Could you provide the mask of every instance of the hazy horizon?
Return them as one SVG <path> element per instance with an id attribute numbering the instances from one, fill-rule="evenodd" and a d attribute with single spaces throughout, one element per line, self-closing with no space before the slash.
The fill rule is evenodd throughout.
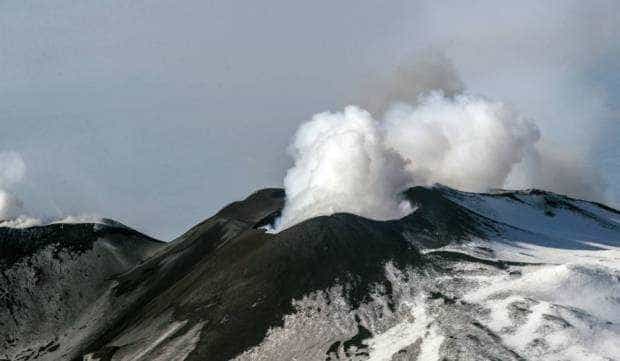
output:
<path id="1" fill-rule="evenodd" d="M 0 164 L 0 186 L 20 198 L 29 214 L 54 216 L 92 214 L 117 220 L 168 241 L 225 205 L 263 187 L 280 186 L 294 159 L 286 152 L 299 126 L 323 111 L 341 112 L 351 103 L 378 114 L 389 101 L 414 101 L 422 82 L 425 89 L 441 83 L 444 91 L 460 91 L 501 102 L 536 124 L 541 134 L 540 147 L 548 150 L 549 158 L 561 158 L 558 172 L 568 178 L 579 176 L 575 189 L 595 189 L 605 203 L 618 207 L 620 200 L 620 46 L 616 36 L 620 31 L 620 3 L 613 1 L 542 3 L 533 0 L 509 5 L 488 1 L 435 3 L 431 1 L 289 3 L 281 0 L 258 4 L 204 1 L 77 2 L 62 0 L 54 2 L 8 1 L 0 3 L 0 151 L 19 154 L 25 166 L 22 177 L 11 177 L 7 163 Z M 433 53 L 452 70 L 429 79 L 424 62 Z M 550 163 L 544 160 L 530 174 L 541 173 Z M 515 184 L 528 184 L 528 180 L 518 179 Z M 554 182 L 543 175 L 540 182 Z"/>

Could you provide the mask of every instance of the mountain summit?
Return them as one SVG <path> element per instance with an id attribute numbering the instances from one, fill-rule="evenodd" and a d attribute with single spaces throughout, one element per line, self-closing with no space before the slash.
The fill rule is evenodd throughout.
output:
<path id="1" fill-rule="evenodd" d="M 620 353 L 620 212 L 606 206 L 539 190 L 466 193 L 442 186 L 409 188 L 404 194 L 415 210 L 400 220 L 378 221 L 344 213 L 312 218 L 275 234 L 264 231 L 281 213 L 286 199 L 282 189 L 264 189 L 233 203 L 168 244 L 162 243 L 119 224 L 59 224 L 21 229 L 0 228 L 0 360 L 393 360 L 537 360 L 564 359 L 615 360 Z"/>

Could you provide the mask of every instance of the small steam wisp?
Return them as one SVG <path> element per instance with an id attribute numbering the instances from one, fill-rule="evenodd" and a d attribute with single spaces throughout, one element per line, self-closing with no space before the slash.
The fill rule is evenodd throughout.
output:
<path id="1" fill-rule="evenodd" d="M 0 152 L 0 227 L 24 228 L 34 226 L 50 223 L 99 223 L 104 221 L 99 216 L 93 215 L 84 215 L 76 216 L 66 215 L 62 217 L 45 217 L 42 219 L 31 215 L 25 207 L 22 201 L 16 194 L 14 189 L 19 183 L 23 182 L 26 174 L 26 164 L 20 153 L 13 151 Z"/>
<path id="2" fill-rule="evenodd" d="M 23 205 L 20 199 L 8 190 L 9 188 L 22 181 L 25 175 L 26 170 L 26 166 L 20 154 L 12 151 L 7 151 L 5 152 L 0 152 L 0 222 L 8 219 L 12 219 L 18 217 L 22 211 Z"/>

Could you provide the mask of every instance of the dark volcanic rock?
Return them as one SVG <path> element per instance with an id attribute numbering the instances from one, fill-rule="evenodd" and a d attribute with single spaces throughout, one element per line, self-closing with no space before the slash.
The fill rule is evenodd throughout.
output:
<path id="1" fill-rule="evenodd" d="M 74 224 L 56 223 L 43 226 L 36 226 L 25 228 L 0 227 L 0 268 L 7 268 L 47 247 L 52 246 L 57 257 L 60 252 L 74 253 L 79 254 L 91 249 L 97 239 L 109 236 L 116 237 L 125 237 L 129 241 L 135 238 L 150 240 L 155 244 L 162 243 L 116 222 L 107 220 L 108 224 L 78 223 Z M 146 242 L 147 248 L 150 243 Z"/>
<path id="2" fill-rule="evenodd" d="M 264 189 L 230 205 L 165 246 L 129 229 L 86 225 L 68 225 L 22 231 L 0 229 L 0 235 L 4 235 L 2 297 L 8 311 L 1 315 L 0 327 L 9 326 L 0 355 L 8 359 L 73 360 L 273 360 L 364 360 L 373 350 L 372 342 L 384 342 L 394 360 L 415 360 L 421 353 L 440 352 L 444 360 L 524 360 L 518 352 L 505 345 L 498 332 L 479 322 L 490 314 L 483 306 L 470 303 L 463 294 L 477 284 L 466 277 L 519 279 L 533 263 L 496 259 L 492 242 L 542 242 L 558 235 L 540 233 L 548 229 L 556 230 L 568 215 L 590 234 L 614 238 L 620 230 L 613 220 L 617 212 L 594 204 L 547 193 L 504 192 L 496 194 L 472 194 L 439 187 L 413 187 L 404 193 L 417 210 L 400 220 L 376 221 L 345 213 L 312 218 L 274 235 L 262 229 L 278 218 L 286 200 L 282 189 Z M 518 317 L 509 318 L 515 331 L 538 303 L 520 300 L 517 304 Z M 559 323 L 554 315 L 540 317 L 549 325 Z M 393 337 L 386 342 L 377 336 L 395 329 Z M 471 246 L 472 253 L 459 252 L 453 247 Z M 531 218 L 513 217 L 516 208 Z M 441 340 L 435 347 L 422 339 Z"/>
<path id="3" fill-rule="evenodd" d="M 180 292 L 184 292 L 182 298 L 192 302 L 175 309 L 179 319 L 209 320 L 202 331 L 202 338 L 188 360 L 204 359 L 207 354 L 211 360 L 227 360 L 261 341 L 270 327 L 281 326 L 283 315 L 293 312 L 291 300 L 300 298 L 313 291 L 322 290 L 340 284 L 346 284 L 346 298 L 353 306 L 367 300 L 373 285 L 386 282 L 384 268 L 385 262 L 392 261 L 403 267 L 420 264 L 422 259 L 415 248 L 389 226 L 351 215 L 341 214 L 328 217 L 320 217 L 302 223 L 276 235 L 250 231 L 204 260 L 187 278 L 170 290 L 170 299 L 162 300 L 160 307 L 178 304 L 175 300 Z M 196 305 L 212 304 L 211 308 L 195 310 Z"/>
<path id="4" fill-rule="evenodd" d="M 373 287 L 387 283 L 384 267 L 388 261 L 402 267 L 420 267 L 424 262 L 415 245 L 431 239 L 444 244 L 451 239 L 463 237 L 469 228 L 459 228 L 460 234 L 446 229 L 436 209 L 441 198 L 412 191 L 411 195 L 424 212 L 399 221 L 379 222 L 348 214 L 339 214 L 311 219 L 277 234 L 270 234 L 256 228 L 283 208 L 284 194 L 282 190 L 270 189 L 257 192 L 243 201 L 231 204 L 211 218 L 191 229 L 165 250 L 119 279 L 114 295 L 123 299 L 138 289 L 143 290 L 136 303 L 90 347 L 90 351 L 132 343 L 132 335 L 140 332 L 135 327 L 154 327 L 162 322 L 161 315 L 174 320 L 187 321 L 185 328 L 201 323 L 201 336 L 188 360 L 227 360 L 258 344 L 270 328 L 282 325 L 283 316 L 293 311 L 291 300 L 298 299 L 311 292 L 346 283 L 346 299 L 354 306 L 367 301 Z M 454 217 L 475 224 L 475 215 L 461 211 L 453 211 Z M 135 351 L 128 348 L 116 350 L 119 360 Z M 442 232 L 446 235 L 439 242 L 437 235 Z"/>
<path id="5" fill-rule="evenodd" d="M 63 355 L 89 336 L 91 330 L 104 325 L 95 325 L 97 315 L 93 313 L 93 319 L 83 316 L 111 286 L 113 276 L 126 271 L 145 259 L 165 244 L 119 224 L 53 224 L 20 229 L 10 228 L 0 228 L 0 323 L 0 354 L 9 359 L 63 359 Z"/>

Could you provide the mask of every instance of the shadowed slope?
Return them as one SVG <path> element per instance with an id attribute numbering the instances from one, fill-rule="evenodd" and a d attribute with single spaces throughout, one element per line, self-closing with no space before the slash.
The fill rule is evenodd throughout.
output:
<path id="1" fill-rule="evenodd" d="M 90 337 L 103 323 L 95 320 L 99 315 L 88 316 L 89 311 L 112 284 L 110 278 L 131 268 L 148 257 L 165 244 L 115 222 L 107 222 L 99 224 L 53 224 L 20 229 L 1 227 L 0 232 L 0 328 L 0 354 L 11 360 L 31 359 L 50 360 L 61 359 L 81 342 Z"/>

